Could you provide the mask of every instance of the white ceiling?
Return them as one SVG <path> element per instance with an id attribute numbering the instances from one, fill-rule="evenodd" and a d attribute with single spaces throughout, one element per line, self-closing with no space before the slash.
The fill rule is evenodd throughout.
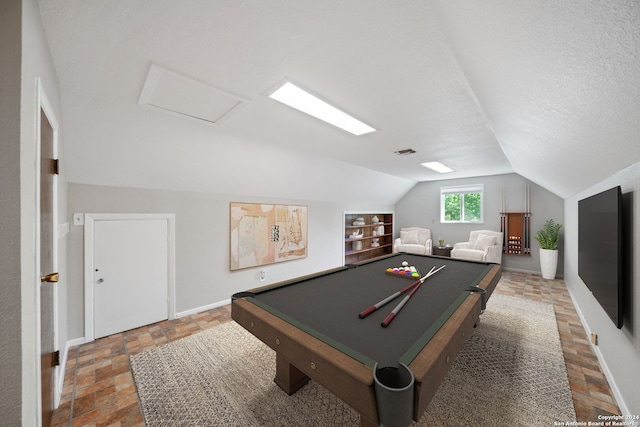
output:
<path id="1" fill-rule="evenodd" d="M 640 3 L 634 0 L 484 0 L 379 1 L 367 0 L 188 0 L 39 0 L 44 26 L 60 81 L 68 179 L 73 182 L 209 191 L 221 176 L 237 180 L 241 170 L 279 175 L 270 165 L 289 170 L 293 163 L 318 159 L 316 167 L 295 166 L 297 173 L 308 172 L 318 191 L 332 184 L 331 175 L 338 174 L 342 183 L 349 170 L 376 184 L 383 177 L 391 186 L 378 191 L 405 191 L 416 182 L 515 172 L 565 198 L 640 160 Z M 138 104 L 150 67 L 154 64 L 249 102 L 216 125 Z M 357 138 L 264 97 L 265 92 L 285 77 L 291 79 L 380 130 Z M 444 176 L 421 167 L 419 163 L 438 160 L 456 170 Z M 418 153 L 399 157 L 393 152 L 409 147 Z"/>

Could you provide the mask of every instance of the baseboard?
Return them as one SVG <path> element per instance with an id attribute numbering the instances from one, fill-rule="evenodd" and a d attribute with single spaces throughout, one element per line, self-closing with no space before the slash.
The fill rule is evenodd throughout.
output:
<path id="1" fill-rule="evenodd" d="M 598 346 L 592 344 L 590 339 L 591 331 L 584 316 L 583 315 L 570 289 L 567 288 L 568 291 L 581 323 L 586 333 L 586 338 L 590 343 L 591 347 L 594 351 L 603 370 L 603 372 L 611 388 L 622 415 L 632 415 L 629 410 L 616 384 L 612 374 Z"/>
<path id="2" fill-rule="evenodd" d="M 195 314 L 208 310 L 220 307 L 227 305 L 231 303 L 231 299 L 227 299 L 219 302 L 203 306 L 188 310 L 180 312 L 175 314 L 175 317 L 178 318 L 187 316 Z"/>
<path id="3" fill-rule="evenodd" d="M 64 349 L 62 353 L 62 358 L 57 370 L 56 382 L 55 395 L 55 403 L 54 407 L 58 408 L 61 400 L 63 387 L 64 387 L 64 378 L 65 376 L 69 350 L 71 347 L 80 345 L 85 343 L 86 341 L 84 337 L 80 337 L 67 342 Z"/>
<path id="4" fill-rule="evenodd" d="M 530 274 L 541 276 L 542 275 L 541 271 L 537 271 L 522 269 L 515 268 L 502 266 L 502 270 L 504 271 L 517 272 L 521 273 Z M 558 279 L 564 279 L 564 275 L 557 274 L 555 278 Z"/>
<path id="5" fill-rule="evenodd" d="M 536 271 L 521 269 L 510 267 L 506 267 L 503 265 L 501 265 L 502 270 L 505 271 L 516 272 L 530 274 L 537 275 L 541 275 L 541 273 L 540 271 Z"/>

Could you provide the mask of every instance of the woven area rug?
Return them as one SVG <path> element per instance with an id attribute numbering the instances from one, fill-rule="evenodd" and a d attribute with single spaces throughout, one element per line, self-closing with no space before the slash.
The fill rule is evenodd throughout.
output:
<path id="1" fill-rule="evenodd" d="M 131 357 L 131 363 L 145 421 L 148 427 L 164 426 L 359 426 L 359 414 L 313 381 L 289 397 L 274 384 L 275 353 L 233 321 L 200 333 Z M 551 426 L 556 422 L 576 421 L 553 308 L 548 304 L 495 294 L 491 298 L 478 326 L 463 347 L 451 369 L 425 413 L 414 426 L 499 426 L 532 425 Z"/>

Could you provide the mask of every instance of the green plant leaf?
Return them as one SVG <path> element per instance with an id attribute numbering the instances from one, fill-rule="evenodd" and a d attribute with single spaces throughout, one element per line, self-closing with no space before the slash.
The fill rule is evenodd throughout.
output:
<path id="1" fill-rule="evenodd" d="M 561 224 L 557 224 L 551 219 L 546 221 L 542 229 L 538 231 L 534 237 L 540 244 L 542 249 L 548 249 L 553 250 L 557 249 L 558 245 L 559 237 L 559 231 L 562 226 Z"/>

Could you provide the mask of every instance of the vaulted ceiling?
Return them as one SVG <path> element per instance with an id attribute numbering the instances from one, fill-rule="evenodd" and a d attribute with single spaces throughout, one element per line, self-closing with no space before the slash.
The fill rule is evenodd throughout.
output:
<path id="1" fill-rule="evenodd" d="M 240 180 L 240 175 L 286 177 L 288 187 L 300 185 L 300 192 L 328 191 L 356 174 L 375 184 L 382 180 L 392 184 L 377 191 L 405 191 L 417 182 L 515 172 L 565 198 L 640 160 L 640 3 L 634 0 L 487 0 L 482 2 L 465 0 L 382 1 L 366 0 L 127 0 L 39 0 L 42 19 L 60 82 L 65 152 L 70 182 L 210 191 L 216 181 Z M 152 64 L 241 100 L 243 105 L 215 124 L 138 103 Z M 264 97 L 265 92 L 286 77 L 375 127 L 378 131 L 358 138 Z M 442 176 L 419 165 L 428 161 L 441 161 L 456 171 Z M 304 187 L 286 173 L 309 174 Z M 174 85 L 173 95 L 189 97 L 190 91 Z M 400 157 L 393 152 L 410 147 L 417 153 Z"/>

